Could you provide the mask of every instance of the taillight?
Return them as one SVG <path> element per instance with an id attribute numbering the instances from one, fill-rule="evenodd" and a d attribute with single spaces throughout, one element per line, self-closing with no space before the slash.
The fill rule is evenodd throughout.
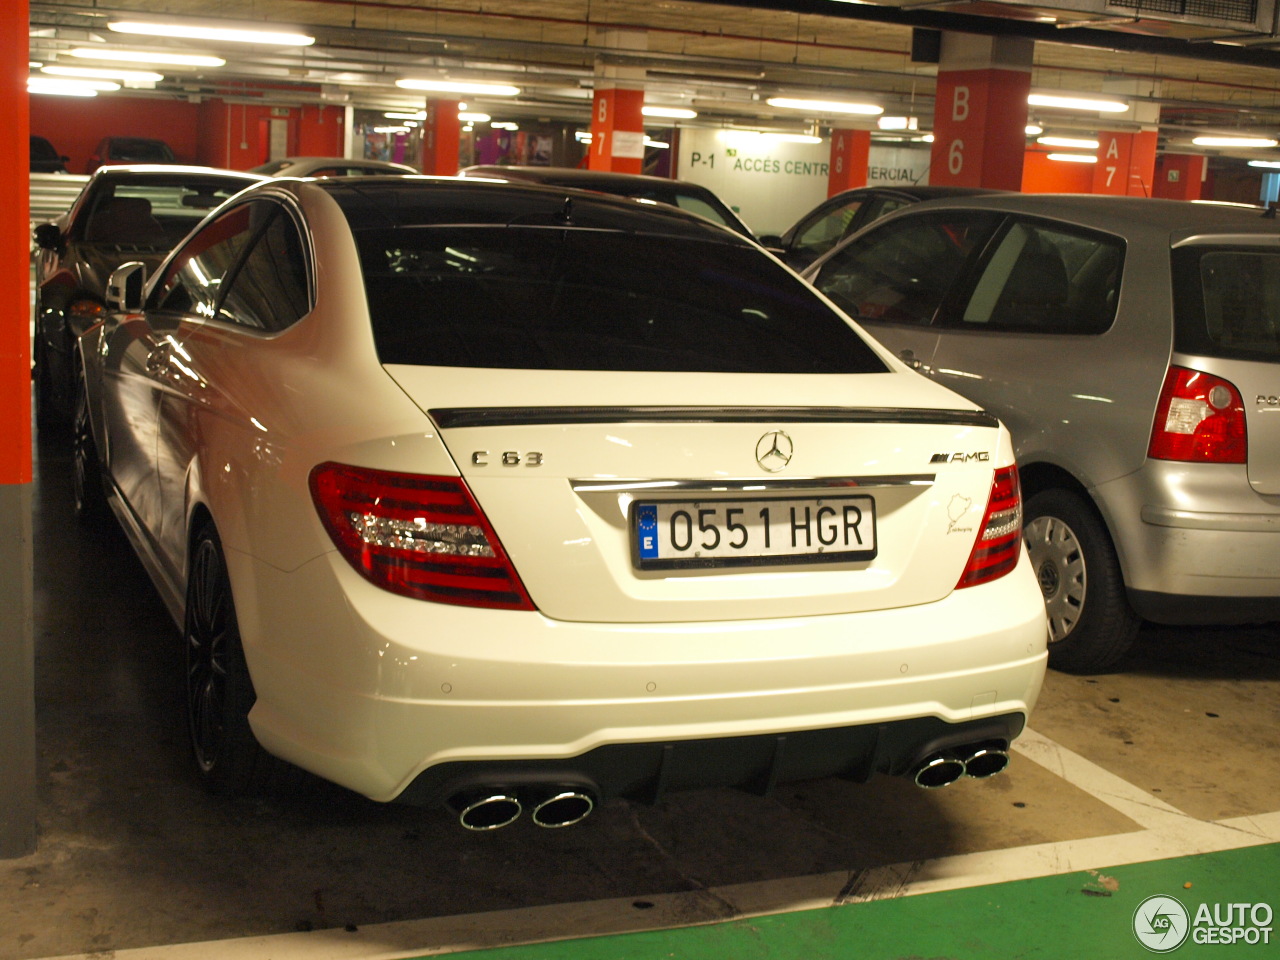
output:
<path id="1" fill-rule="evenodd" d="M 1243 399 L 1236 387 L 1224 379 L 1191 369 L 1171 366 L 1166 375 L 1156 410 L 1147 456 L 1153 459 L 1194 462 L 1247 463 L 1247 439 Z"/>
<path id="2" fill-rule="evenodd" d="M 311 470 L 310 489 L 321 518 L 337 549 L 352 566 L 375 585 L 395 593 L 434 602 L 494 608 L 531 610 L 535 608 L 492 528 L 461 478 L 394 473 L 326 462 Z"/>
<path id="3" fill-rule="evenodd" d="M 1022 501 L 1017 466 L 996 469 L 980 532 L 963 573 L 957 585 L 957 589 L 985 583 L 999 578 L 1013 570 L 1018 561 L 1022 547 Z"/>

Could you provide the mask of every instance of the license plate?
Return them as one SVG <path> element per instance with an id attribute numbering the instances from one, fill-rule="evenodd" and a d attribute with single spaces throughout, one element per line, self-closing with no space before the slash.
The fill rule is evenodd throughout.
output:
<path id="1" fill-rule="evenodd" d="M 633 556 L 640 569 L 788 564 L 869 560 L 877 554 L 875 503 L 870 495 L 791 499 L 721 499 L 698 501 L 655 501 L 634 503 L 632 510 Z"/>

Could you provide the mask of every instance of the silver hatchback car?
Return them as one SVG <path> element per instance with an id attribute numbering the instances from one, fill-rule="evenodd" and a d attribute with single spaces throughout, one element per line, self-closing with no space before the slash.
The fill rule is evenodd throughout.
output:
<path id="1" fill-rule="evenodd" d="M 904 361 L 998 415 L 1012 431 L 1026 499 L 1026 542 L 1050 612 L 1050 666 L 1077 673 L 1107 670 L 1126 653 L 1143 618 L 1167 624 L 1259 622 L 1280 619 L 1280 222 L 1260 208 L 1132 198 L 1002 194 L 928 202 L 891 215 L 850 238 L 808 270 L 808 279 Z"/>

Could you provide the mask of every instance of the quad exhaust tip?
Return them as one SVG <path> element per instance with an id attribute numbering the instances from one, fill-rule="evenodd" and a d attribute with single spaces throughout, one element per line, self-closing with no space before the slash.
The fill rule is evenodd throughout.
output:
<path id="1" fill-rule="evenodd" d="M 531 820 L 539 827 L 551 829 L 567 827 L 580 822 L 593 812 L 597 802 L 593 793 L 569 787 L 548 786 L 530 790 L 523 799 L 514 792 L 501 788 L 472 790 L 453 795 L 447 803 L 464 829 L 476 832 L 496 830 L 514 823 L 522 814 L 527 805 L 532 811 Z"/>
<path id="2" fill-rule="evenodd" d="M 976 779 L 984 779 L 1004 771 L 1009 763 L 1008 746 L 999 740 L 964 746 L 954 750 L 933 754 L 915 768 L 913 775 L 914 782 L 924 789 L 936 789 L 947 786 L 964 776 Z"/>

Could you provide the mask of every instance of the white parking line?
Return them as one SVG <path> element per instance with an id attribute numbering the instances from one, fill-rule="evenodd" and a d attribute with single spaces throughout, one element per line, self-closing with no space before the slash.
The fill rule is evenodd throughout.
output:
<path id="1" fill-rule="evenodd" d="M 578 903 L 375 925 L 348 932 L 341 929 L 113 951 L 113 960 L 249 960 L 393 960 L 565 938 L 610 935 L 931 893 L 1280 842 L 1280 811 L 1219 821 L 1199 821 L 1035 731 L 1025 730 L 1013 750 L 1128 817 L 1143 828 L 1130 833 L 1034 845 L 897 864 L 853 873 L 843 872 L 733 885 L 709 890 Z M 80 954 L 47 960 L 94 960 L 102 954 Z"/>

